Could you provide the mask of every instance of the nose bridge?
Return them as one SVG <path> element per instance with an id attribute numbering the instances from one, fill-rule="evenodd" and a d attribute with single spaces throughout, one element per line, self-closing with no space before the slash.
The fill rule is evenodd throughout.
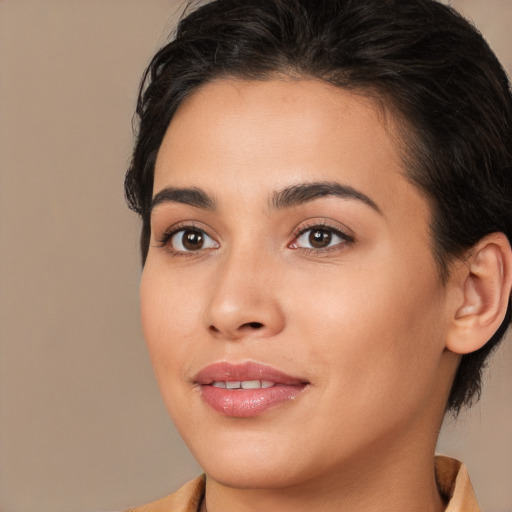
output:
<path id="1" fill-rule="evenodd" d="M 284 317 L 278 299 L 275 287 L 276 283 L 276 271 L 272 256 L 253 247 L 250 243 L 240 245 L 237 249 L 227 250 L 219 262 L 211 291 L 210 300 L 207 308 L 205 322 L 208 329 L 216 335 L 228 339 L 236 339 L 249 336 L 263 337 L 275 334 L 281 330 L 284 324 Z"/>

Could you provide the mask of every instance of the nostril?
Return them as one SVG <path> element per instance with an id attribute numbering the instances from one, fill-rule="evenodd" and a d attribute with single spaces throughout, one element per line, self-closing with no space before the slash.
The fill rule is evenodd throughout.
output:
<path id="1" fill-rule="evenodd" d="M 212 324 L 208 326 L 208 330 L 212 335 L 217 336 L 222 333 L 228 337 L 234 336 L 232 337 L 237 338 L 241 335 L 246 335 L 253 331 L 258 331 L 264 329 L 265 324 L 258 322 L 247 322 L 240 325 L 232 331 L 230 326 L 218 327 Z"/>
<path id="2" fill-rule="evenodd" d="M 259 329 L 263 327 L 263 324 L 259 322 L 251 322 L 244 324 L 244 325 L 253 329 Z"/>

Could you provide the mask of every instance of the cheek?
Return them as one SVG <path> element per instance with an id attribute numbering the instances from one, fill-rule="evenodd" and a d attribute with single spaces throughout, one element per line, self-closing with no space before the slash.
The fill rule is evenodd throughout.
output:
<path id="1" fill-rule="evenodd" d="M 435 376 L 444 345 L 439 305 L 442 299 L 442 287 L 432 273 L 416 272 L 402 265 L 373 264 L 355 271 L 353 267 L 347 273 L 340 269 L 321 280 L 313 279 L 307 286 L 308 294 L 294 294 L 300 298 L 295 305 L 301 328 L 301 338 L 308 346 L 311 365 L 319 370 L 328 367 L 332 370 L 323 374 L 326 384 L 339 392 L 348 392 L 357 397 L 360 403 L 369 403 L 375 400 L 375 394 L 384 397 L 395 396 L 410 392 L 412 402 L 414 393 L 427 393 Z"/>
<path id="2" fill-rule="evenodd" d="M 168 275 L 165 270 L 157 267 L 148 262 L 143 272 L 140 285 L 140 301 L 142 329 L 157 380 L 164 378 L 168 380 L 179 376 L 185 371 L 190 352 L 194 345 L 194 331 L 200 323 L 200 316 L 197 306 L 197 301 L 192 299 L 196 296 L 186 285 Z"/>

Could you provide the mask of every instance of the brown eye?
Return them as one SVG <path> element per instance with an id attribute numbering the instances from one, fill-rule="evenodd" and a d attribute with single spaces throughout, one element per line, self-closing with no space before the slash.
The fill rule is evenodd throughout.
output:
<path id="1" fill-rule="evenodd" d="M 314 229 L 310 231 L 308 239 L 310 246 L 314 248 L 319 249 L 327 247 L 331 244 L 332 237 L 332 233 L 324 229 Z"/>
<path id="2" fill-rule="evenodd" d="M 338 229 L 328 226 L 320 225 L 304 229 L 298 234 L 295 240 L 290 247 L 294 249 L 308 249 L 317 251 L 321 251 L 325 249 L 332 249 L 353 243 L 354 242 L 354 238 Z"/>
<path id="3" fill-rule="evenodd" d="M 193 231 L 184 231 L 182 237 L 182 243 L 183 247 L 187 250 L 192 250 L 190 251 L 201 249 L 204 243 L 204 238 L 201 232 Z"/>
<path id="4" fill-rule="evenodd" d="M 201 230 L 197 229 L 185 228 L 174 233 L 170 239 L 170 246 L 173 251 L 178 252 L 190 252 L 199 251 L 205 249 L 214 248 L 219 246 L 214 239 Z"/>

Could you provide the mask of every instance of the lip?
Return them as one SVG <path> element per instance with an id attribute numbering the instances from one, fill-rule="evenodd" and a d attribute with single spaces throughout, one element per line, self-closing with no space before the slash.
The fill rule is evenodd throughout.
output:
<path id="1" fill-rule="evenodd" d="M 225 362 L 220 362 L 206 366 L 195 376 L 194 381 L 200 387 L 201 397 L 205 403 L 217 412 L 225 416 L 239 418 L 246 418 L 256 416 L 271 408 L 284 404 L 296 398 L 310 384 L 306 380 L 292 376 L 269 366 L 251 362 L 236 364 Z M 213 386 L 213 382 L 258 381 L 274 382 L 273 387 L 250 389 L 227 389 Z"/>

